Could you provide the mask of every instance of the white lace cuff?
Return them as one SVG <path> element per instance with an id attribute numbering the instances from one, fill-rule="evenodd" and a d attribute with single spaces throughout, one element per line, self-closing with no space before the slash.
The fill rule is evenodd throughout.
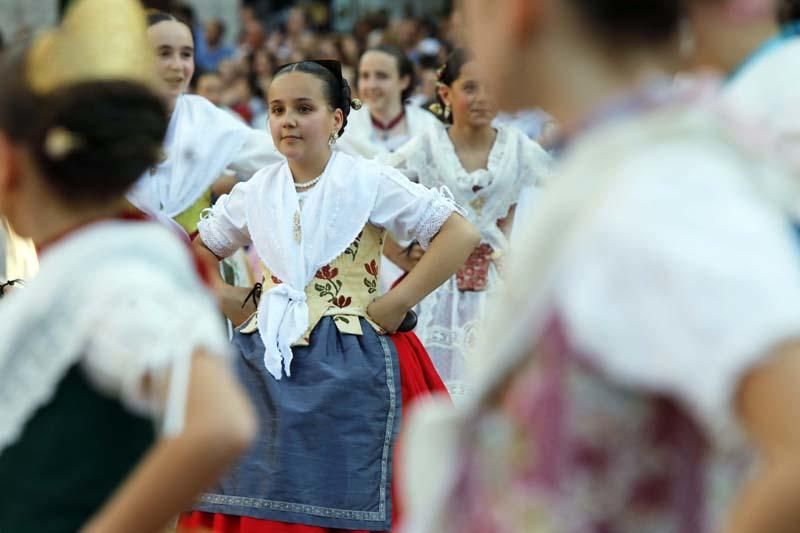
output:
<path id="1" fill-rule="evenodd" d="M 456 204 L 450 191 L 447 187 L 441 187 L 439 190 L 431 189 L 432 197 L 427 210 L 415 229 L 414 234 L 421 247 L 427 251 L 430 243 L 439 232 L 446 221 L 453 213 L 457 213 L 462 216 L 466 216 L 465 210 L 457 204 Z"/>
<path id="2" fill-rule="evenodd" d="M 204 245 L 219 258 L 223 259 L 229 257 L 240 248 L 242 244 L 233 239 L 225 232 L 221 226 L 221 222 L 214 212 L 212 207 L 202 210 L 201 219 L 198 223 L 198 231 Z"/>

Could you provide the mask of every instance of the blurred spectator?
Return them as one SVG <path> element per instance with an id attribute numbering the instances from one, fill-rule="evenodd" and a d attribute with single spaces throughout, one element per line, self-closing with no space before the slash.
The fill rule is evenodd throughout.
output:
<path id="1" fill-rule="evenodd" d="M 224 23 L 220 20 L 215 18 L 206 22 L 203 38 L 197 41 L 196 60 L 197 65 L 202 69 L 208 71 L 216 71 L 221 61 L 232 57 L 235 53 L 234 48 L 224 44 L 224 38 L 226 29 Z"/>
<path id="2" fill-rule="evenodd" d="M 437 75 L 437 70 L 441 64 L 437 56 L 426 55 L 421 57 L 418 70 L 418 75 L 420 82 L 416 91 L 409 101 L 410 104 L 426 108 L 437 101 L 436 97 L 438 80 Z"/>
<path id="3" fill-rule="evenodd" d="M 353 68 L 357 67 L 361 52 L 358 41 L 355 36 L 351 34 L 341 35 L 339 39 L 339 46 L 343 64 Z"/>
<path id="4" fill-rule="evenodd" d="M 197 80 L 195 93 L 200 96 L 203 96 L 216 106 L 221 107 L 223 103 L 222 99 L 223 95 L 223 87 L 222 80 L 218 73 L 214 72 L 207 72 L 200 75 Z"/>
<path id="5" fill-rule="evenodd" d="M 5 43 L 2 31 L 0 31 L 0 52 L 1 54 L 5 47 Z"/>
<path id="6" fill-rule="evenodd" d="M 263 47 L 266 40 L 266 34 L 263 25 L 260 20 L 256 19 L 247 18 L 243 21 L 242 32 L 239 45 L 239 52 L 241 56 L 245 56 Z"/>

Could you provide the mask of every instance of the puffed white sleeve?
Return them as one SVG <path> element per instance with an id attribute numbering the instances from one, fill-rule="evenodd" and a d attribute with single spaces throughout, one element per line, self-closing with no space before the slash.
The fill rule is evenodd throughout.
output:
<path id="1" fill-rule="evenodd" d="M 160 420 L 162 434 L 173 435 L 182 432 L 193 355 L 199 350 L 226 359 L 231 355 L 225 326 L 210 294 L 191 273 L 191 261 L 186 260 L 187 275 L 178 281 L 158 269 L 143 263 L 127 265 L 115 273 L 120 281 L 117 285 L 99 287 L 87 296 L 95 315 L 81 366 L 90 380 L 102 392 L 118 399 L 133 412 Z"/>
<path id="2" fill-rule="evenodd" d="M 450 216 L 456 213 L 464 216 L 464 210 L 456 204 L 448 190 L 430 189 L 410 181 L 397 170 L 384 166 L 379 173 L 379 183 L 376 202 L 370 217 L 370 223 L 386 229 L 399 240 L 417 240 L 422 248 L 427 249 L 430 243 Z"/>
<path id="3" fill-rule="evenodd" d="M 427 148 L 430 144 L 426 142 L 427 136 L 423 135 L 412 138 L 393 152 L 384 155 L 379 158 L 379 161 L 398 170 L 410 180 L 418 184 L 426 166 L 425 161 L 427 154 Z"/>
<path id="4" fill-rule="evenodd" d="M 627 179 L 611 195 L 571 244 L 557 290 L 559 307 L 576 348 L 618 382 L 676 398 L 713 434 L 728 435 L 739 433 L 734 398 L 741 378 L 782 342 L 800 338 L 800 261 L 796 239 L 785 214 L 767 204 L 738 166 L 739 160 L 727 161 L 699 154 L 692 158 L 672 162 L 667 155 L 658 159 L 659 166 L 631 164 L 626 170 Z"/>
<path id="5" fill-rule="evenodd" d="M 250 243 L 251 239 L 247 225 L 246 210 L 246 199 L 251 182 L 243 182 L 235 185 L 229 194 L 221 196 L 212 207 L 204 210 L 198 225 L 199 235 L 206 247 L 219 258 L 225 258 L 231 255 L 240 248 Z"/>
<path id="6" fill-rule="evenodd" d="M 251 128 L 243 124 L 241 127 L 247 130 L 242 148 L 237 152 L 235 158 L 229 163 L 228 167 L 236 176 L 240 180 L 248 180 L 261 169 L 273 164 L 284 160 L 284 157 L 277 151 L 272 138 L 268 132 Z"/>

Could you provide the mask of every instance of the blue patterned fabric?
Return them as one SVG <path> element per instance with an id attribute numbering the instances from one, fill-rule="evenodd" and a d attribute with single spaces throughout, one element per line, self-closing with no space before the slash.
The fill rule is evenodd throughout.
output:
<path id="1" fill-rule="evenodd" d="M 238 374 L 256 407 L 260 424 L 259 436 L 247 454 L 219 484 L 201 499 L 195 510 L 332 528 L 386 531 L 391 530 L 391 464 L 401 415 L 401 388 L 397 355 L 389 336 L 380 336 L 362 319 L 363 336 L 339 333 L 332 317 L 324 317 L 312 332 L 310 346 L 293 348 L 292 376 L 277 380 L 267 373 L 263 361 L 264 347 L 260 335 L 236 333 L 233 341 L 240 353 L 236 363 Z"/>

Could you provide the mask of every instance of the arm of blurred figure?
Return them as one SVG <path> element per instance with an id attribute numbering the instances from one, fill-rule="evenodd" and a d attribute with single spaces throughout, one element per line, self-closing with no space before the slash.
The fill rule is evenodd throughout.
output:
<path id="1" fill-rule="evenodd" d="M 82 533 L 146 533 L 162 531 L 174 517 L 191 506 L 199 494 L 214 483 L 247 448 L 256 435 L 256 422 L 251 406 L 240 386 L 236 383 L 222 359 L 199 350 L 193 356 L 186 408 L 184 429 L 179 435 L 160 439 L 98 513 L 82 529 Z"/>
<path id="2" fill-rule="evenodd" d="M 776 349 L 766 363 L 754 369 L 744 377 L 737 393 L 737 407 L 742 423 L 759 454 L 756 474 L 743 486 L 731 512 L 728 533 L 796 533 L 800 525 L 800 402 L 796 399 L 800 388 L 800 341 L 785 343 Z"/>

